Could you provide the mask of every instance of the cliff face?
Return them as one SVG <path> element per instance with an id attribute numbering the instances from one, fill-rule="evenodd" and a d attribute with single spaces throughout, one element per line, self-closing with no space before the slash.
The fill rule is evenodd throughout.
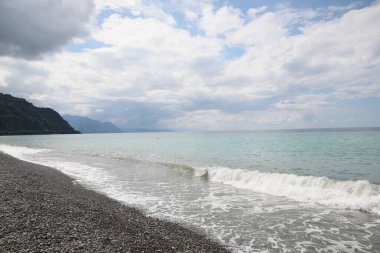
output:
<path id="1" fill-rule="evenodd" d="M 70 134 L 77 133 L 55 110 L 48 108 L 40 108 L 36 107 L 31 103 L 23 99 L 0 93 L 0 135 L 34 134 Z"/>

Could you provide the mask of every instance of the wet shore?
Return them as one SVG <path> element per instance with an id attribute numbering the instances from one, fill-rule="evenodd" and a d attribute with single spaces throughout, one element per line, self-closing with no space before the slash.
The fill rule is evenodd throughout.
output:
<path id="1" fill-rule="evenodd" d="M 230 252 L 226 248 L 201 233 L 174 223 L 145 216 L 140 210 L 126 206 L 101 194 L 84 188 L 73 181 L 73 179 L 54 169 L 22 161 L 0 152 L 0 252 L 7 252 Z"/>

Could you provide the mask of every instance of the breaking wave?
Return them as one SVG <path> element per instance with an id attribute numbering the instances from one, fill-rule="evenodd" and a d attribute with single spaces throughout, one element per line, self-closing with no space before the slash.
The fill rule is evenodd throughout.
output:
<path id="1" fill-rule="evenodd" d="M 237 188 L 248 189 L 256 192 L 285 197 L 296 201 L 316 203 L 333 207 L 355 209 L 375 213 L 380 215 L 380 185 L 374 184 L 366 180 L 350 181 L 344 181 L 334 180 L 326 177 L 304 176 L 282 173 L 267 173 L 254 170 L 236 169 L 225 167 L 216 166 L 202 167 L 191 167 L 187 165 L 183 165 L 167 163 L 158 163 L 164 166 L 194 171 L 194 175 L 200 177 L 207 176 L 208 180 L 221 183 L 232 186 Z M 6 145 L 0 144 L 0 151 L 24 160 L 36 162 L 36 159 L 30 160 L 30 155 L 50 151 L 48 150 Z M 48 164 L 40 161 L 40 164 L 56 167 L 65 173 L 75 177 L 74 172 L 77 170 L 69 169 L 63 169 L 61 165 Z M 74 167 L 79 167 L 79 164 L 74 164 Z M 68 166 L 68 163 L 63 164 Z M 90 176 L 87 172 L 87 176 Z"/>
<path id="2" fill-rule="evenodd" d="M 337 181 L 326 177 L 300 176 L 292 174 L 278 173 L 267 173 L 256 171 L 241 169 L 233 169 L 225 167 L 199 167 L 194 169 L 195 176 L 207 176 L 210 181 L 218 182 L 239 188 L 248 189 L 257 192 L 279 196 L 283 196 L 297 201 L 317 203 L 333 207 L 356 209 L 375 213 L 380 215 L 380 186 L 369 182 L 367 180 L 351 181 Z"/>

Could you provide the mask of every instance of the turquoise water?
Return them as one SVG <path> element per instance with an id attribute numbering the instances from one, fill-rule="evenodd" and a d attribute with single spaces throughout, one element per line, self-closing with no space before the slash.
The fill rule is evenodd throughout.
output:
<path id="1" fill-rule="evenodd" d="M 264 131 L 246 132 L 146 133 L 28 136 L 14 136 L 0 137 L 0 150 L 20 158 L 54 167 L 74 177 L 77 181 L 90 188 L 97 190 L 126 203 L 140 207 L 149 215 L 169 219 L 200 228 L 210 235 L 240 252 L 336 252 L 380 252 L 380 129 L 336 129 L 332 130 Z"/>

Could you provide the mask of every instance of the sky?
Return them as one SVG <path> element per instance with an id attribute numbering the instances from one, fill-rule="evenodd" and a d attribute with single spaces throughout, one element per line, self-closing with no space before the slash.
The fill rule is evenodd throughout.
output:
<path id="1" fill-rule="evenodd" d="M 198 0 L 54 0 L 0 0 L 0 92 L 24 98 L 41 107 L 50 107 L 62 114 L 80 115 L 103 121 L 110 121 L 123 128 L 167 128 L 177 130 L 236 130 L 353 127 L 380 127 L 380 1 L 312 0 L 277 1 L 271 0 Z"/>

